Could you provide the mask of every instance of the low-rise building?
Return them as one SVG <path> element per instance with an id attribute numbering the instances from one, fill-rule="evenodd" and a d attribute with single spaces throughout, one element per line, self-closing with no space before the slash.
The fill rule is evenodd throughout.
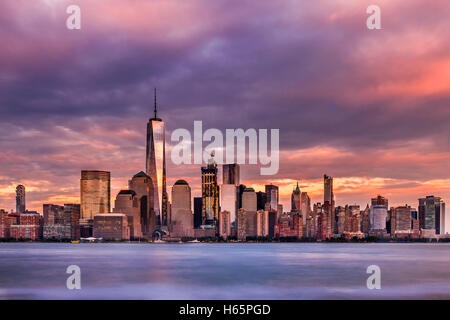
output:
<path id="1" fill-rule="evenodd" d="M 97 214 L 94 216 L 93 233 L 93 237 L 98 238 L 102 238 L 106 240 L 120 240 L 124 239 L 129 240 L 130 238 L 130 230 L 128 224 L 128 220 L 126 215 L 121 213 L 104 213 L 102 214 Z"/>

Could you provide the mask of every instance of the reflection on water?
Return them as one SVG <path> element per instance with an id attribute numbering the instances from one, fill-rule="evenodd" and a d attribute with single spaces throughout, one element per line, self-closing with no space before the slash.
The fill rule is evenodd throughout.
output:
<path id="1" fill-rule="evenodd" d="M 0 298 L 5 299 L 318 299 L 441 298 L 450 298 L 450 244 L 304 244 L 296 243 L 274 244 L 57 244 L 35 243 L 0 243 Z M 66 267 L 73 264 L 81 268 L 81 290 L 67 290 L 66 285 Z M 373 264 L 381 268 L 381 290 L 369 290 L 366 286 L 366 267 Z"/>

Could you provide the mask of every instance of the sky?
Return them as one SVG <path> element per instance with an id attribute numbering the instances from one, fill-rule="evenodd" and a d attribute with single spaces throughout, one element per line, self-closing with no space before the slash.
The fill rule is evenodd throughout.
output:
<path id="1" fill-rule="evenodd" d="M 261 176 L 257 165 L 241 165 L 241 182 L 262 191 L 267 183 L 278 184 L 285 210 L 290 210 L 290 193 L 298 180 L 301 189 L 309 193 L 313 202 L 323 202 L 323 173 L 334 177 L 336 205 L 357 204 L 364 206 L 378 194 L 388 197 L 391 205 L 409 205 L 417 207 L 417 198 L 429 195 L 450 199 L 450 25 L 448 0 L 369 0 L 323 0 L 309 1 L 287 0 L 150 0 L 146 1 L 130 0 L 2 0 L 0 6 L 0 208 L 15 209 L 15 188 L 18 183 L 26 185 L 27 209 L 42 211 L 42 203 L 79 203 L 79 182 L 81 169 L 111 170 L 112 199 L 134 174 L 145 169 L 145 144 L 146 124 L 153 111 L 153 87 L 158 89 L 158 116 L 165 120 L 167 149 L 171 149 L 170 134 L 177 128 L 193 129 L 193 121 L 202 120 L 204 128 L 280 129 L 280 170 L 275 176 Z M 200 196 L 200 165 L 175 165 L 167 154 L 168 186 L 183 177 L 191 185 L 193 196 Z M 369 30 L 366 26 L 367 6 L 377 4 L 381 10 L 381 30 Z M 75 3 L 81 8 L 81 30 L 68 30 L 66 7 Z"/>

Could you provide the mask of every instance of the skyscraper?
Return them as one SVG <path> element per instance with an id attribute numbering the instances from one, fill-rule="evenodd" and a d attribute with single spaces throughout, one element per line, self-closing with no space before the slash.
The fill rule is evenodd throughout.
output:
<path id="1" fill-rule="evenodd" d="M 278 210 L 279 196 L 279 187 L 271 184 L 265 186 L 266 195 L 267 203 L 271 204 L 270 205 L 270 209 L 274 210 Z"/>
<path id="2" fill-rule="evenodd" d="M 121 213 L 127 215 L 128 225 L 130 229 L 130 236 L 133 238 L 139 238 L 143 236 L 142 231 L 140 211 L 140 203 L 135 191 L 131 190 L 121 190 L 117 195 L 115 201 L 114 213 Z"/>
<path id="3" fill-rule="evenodd" d="M 238 187 L 233 184 L 223 184 L 220 188 L 220 203 L 221 211 L 225 211 L 229 212 L 230 216 L 231 222 L 235 221 L 238 208 Z"/>
<path id="4" fill-rule="evenodd" d="M 165 147 L 165 124 L 157 115 L 156 89 L 155 88 L 154 101 L 154 117 L 149 119 L 147 126 L 146 160 L 146 174 L 150 177 L 153 184 L 153 202 L 151 206 L 155 212 L 157 223 L 163 226 L 167 226 L 167 204 L 166 179 Z"/>
<path id="5" fill-rule="evenodd" d="M 254 189 L 252 188 L 246 188 L 243 193 L 242 198 L 242 208 L 246 210 L 248 212 L 256 212 L 257 210 L 257 197 Z"/>
<path id="6" fill-rule="evenodd" d="M 327 216 L 327 223 L 326 223 L 328 234 L 330 235 L 334 233 L 334 227 L 335 223 L 334 212 L 335 204 L 334 200 L 333 179 L 332 177 L 325 175 L 324 176 L 324 208 L 325 213 Z"/>
<path id="7" fill-rule="evenodd" d="M 265 209 L 265 205 L 267 201 L 267 197 L 265 192 L 260 191 L 256 193 L 257 197 L 257 210 L 263 210 Z"/>
<path id="8" fill-rule="evenodd" d="M 436 234 L 444 234 L 450 231 L 445 229 L 446 220 L 445 213 L 445 204 L 442 198 L 433 196 L 426 196 L 428 197 L 419 199 L 419 210 L 420 228 L 427 230 L 433 230 L 434 228 Z"/>
<path id="9" fill-rule="evenodd" d="M 93 219 L 94 214 L 103 213 L 110 213 L 110 172 L 106 171 L 90 170 L 81 170 L 80 188 L 81 208 L 81 215 L 83 219 Z"/>
<path id="10" fill-rule="evenodd" d="M 297 181 L 297 185 L 296 187 L 293 191 L 291 197 L 291 212 L 301 212 L 301 195 L 302 195 Z"/>
<path id="11" fill-rule="evenodd" d="M 223 183 L 220 189 L 220 206 L 222 211 L 228 211 L 230 215 L 231 222 L 235 221 L 239 203 L 238 196 L 239 196 L 238 191 L 240 171 L 240 168 L 238 164 L 226 164 L 222 166 L 223 168 Z"/>
<path id="12" fill-rule="evenodd" d="M 370 231 L 386 231 L 386 224 L 387 210 L 386 206 L 382 205 L 372 205 L 371 207 L 369 216 L 370 220 Z"/>
<path id="13" fill-rule="evenodd" d="M 194 224 L 194 228 L 200 228 L 200 227 L 202 224 L 202 197 L 194 197 L 194 219 L 193 217 Z"/>
<path id="14" fill-rule="evenodd" d="M 202 177 L 202 224 L 216 225 L 218 219 L 219 209 L 219 187 L 217 183 L 217 175 L 218 171 L 217 166 L 213 158 L 214 154 L 211 154 L 211 159 L 209 159 L 207 167 L 201 167 Z"/>
<path id="15" fill-rule="evenodd" d="M 228 184 L 232 184 L 236 186 L 236 187 L 239 186 L 240 182 L 240 169 L 239 164 L 234 163 L 236 164 L 224 164 L 223 167 L 223 183 L 224 185 Z"/>
<path id="16" fill-rule="evenodd" d="M 16 188 L 16 212 L 19 213 L 24 213 L 26 209 L 25 196 L 25 187 L 22 185 L 18 185 Z"/>
<path id="17" fill-rule="evenodd" d="M 157 223 L 155 213 L 153 206 L 155 202 L 153 198 L 154 194 L 154 185 L 150 177 L 142 171 L 133 176 L 131 180 L 129 180 L 129 190 L 135 191 L 135 197 L 139 211 L 140 223 L 136 225 L 141 225 L 141 230 L 144 236 L 151 236 L 157 227 Z"/>
<path id="18" fill-rule="evenodd" d="M 402 233 L 409 232 L 411 231 L 412 223 L 412 213 L 411 215 L 412 210 L 410 206 L 405 205 L 405 206 L 396 207 L 393 211 L 393 215 L 391 217 L 391 235 L 395 235 L 397 233 Z"/>
<path id="19" fill-rule="evenodd" d="M 181 237 L 189 236 L 193 236 L 193 217 L 191 205 L 191 188 L 185 180 L 179 180 L 175 182 L 172 188 L 172 212 L 170 224 L 169 229 L 172 236 Z"/>

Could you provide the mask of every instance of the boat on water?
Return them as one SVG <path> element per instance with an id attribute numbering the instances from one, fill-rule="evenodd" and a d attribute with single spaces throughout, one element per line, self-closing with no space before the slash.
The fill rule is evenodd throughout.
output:
<path id="1" fill-rule="evenodd" d="M 165 243 L 167 242 L 159 239 L 158 240 L 154 240 L 153 243 Z"/>
<path id="2" fill-rule="evenodd" d="M 195 240 L 187 241 L 190 243 L 200 243 L 200 241 L 196 239 Z"/>
<path id="3" fill-rule="evenodd" d="M 81 242 L 77 240 L 75 241 L 71 241 L 72 244 L 77 244 Z"/>

